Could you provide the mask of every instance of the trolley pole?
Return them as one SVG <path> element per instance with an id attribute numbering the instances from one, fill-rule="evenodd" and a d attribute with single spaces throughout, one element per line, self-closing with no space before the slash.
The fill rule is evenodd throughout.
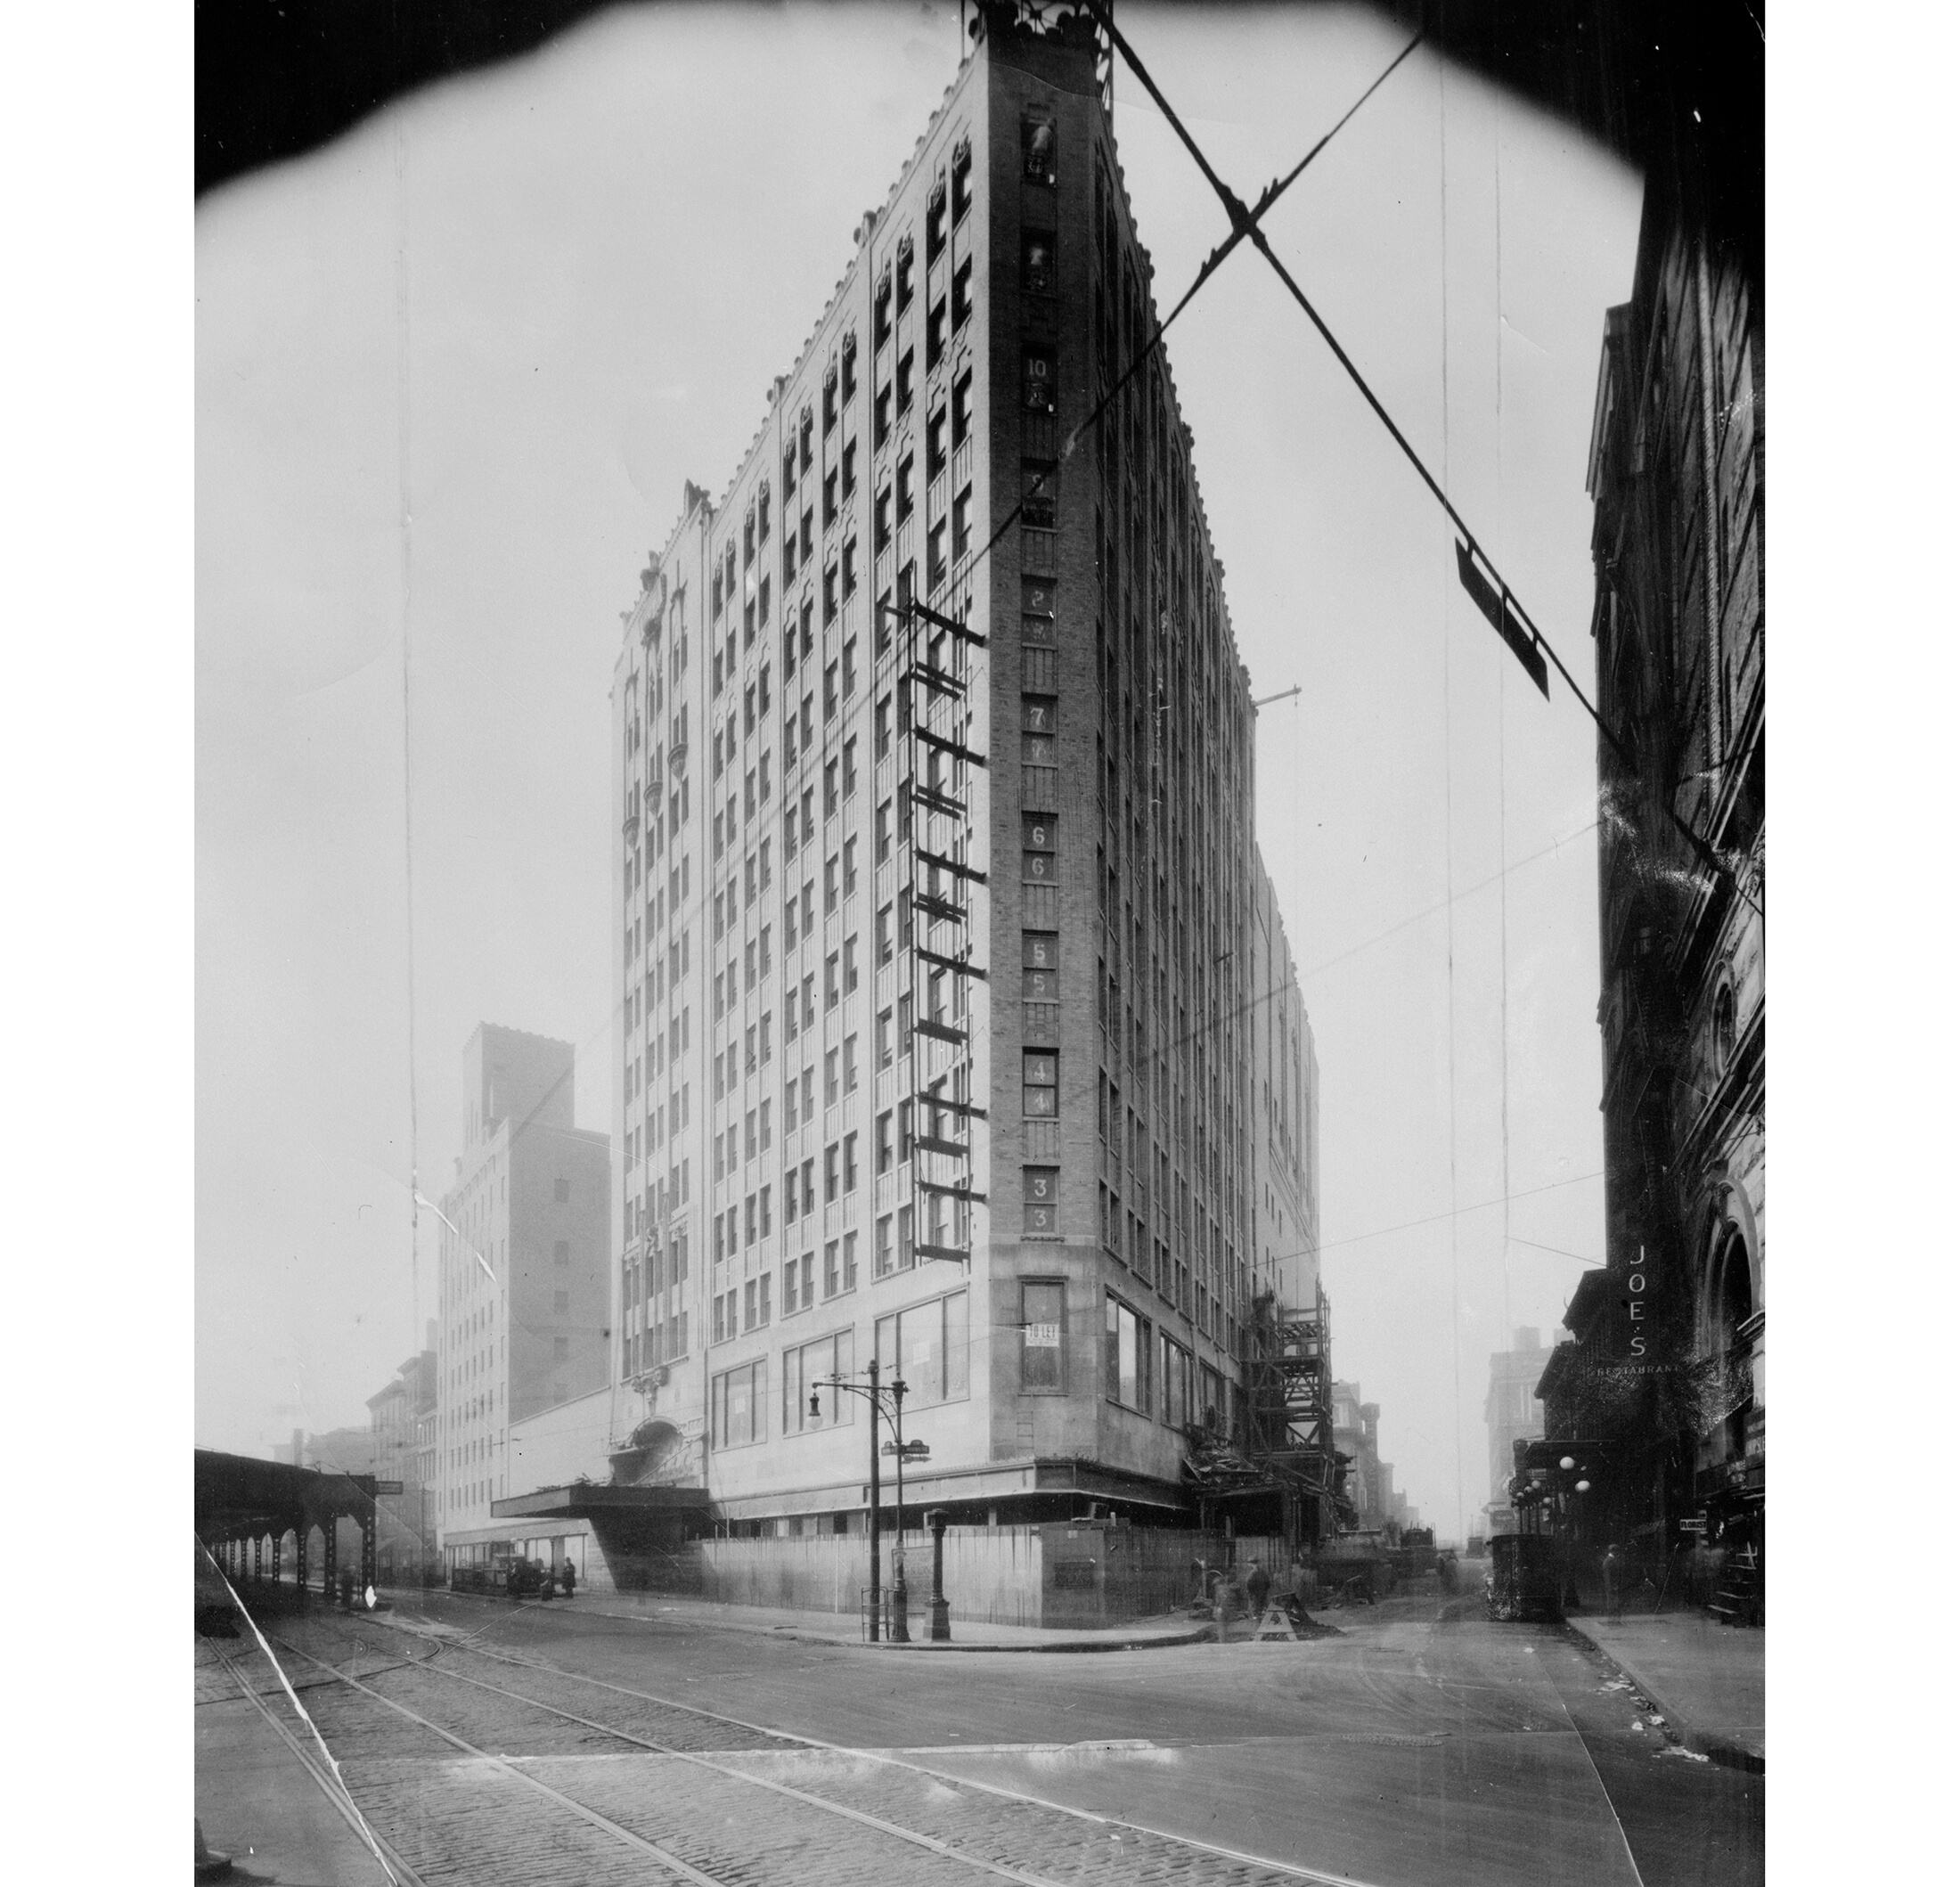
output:
<path id="1" fill-rule="evenodd" d="M 905 1569 L 903 1481 L 904 1443 L 902 1434 L 902 1398 L 905 1387 L 902 1378 L 895 1378 L 891 1385 L 894 1402 L 893 1417 L 896 1473 L 896 1496 L 897 1515 L 893 1597 L 895 1607 L 890 1638 L 896 1643 L 911 1643 L 907 1613 L 908 1594 Z"/>
<path id="2" fill-rule="evenodd" d="M 875 1355 L 868 1365 L 870 1385 L 870 1640 L 875 1643 L 880 1638 L 880 1614 L 879 1510 L 880 1492 L 878 1364 Z"/>

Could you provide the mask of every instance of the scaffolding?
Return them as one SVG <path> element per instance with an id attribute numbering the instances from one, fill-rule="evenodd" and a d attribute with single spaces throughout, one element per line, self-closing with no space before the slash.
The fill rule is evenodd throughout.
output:
<path id="1" fill-rule="evenodd" d="M 1243 1447 L 1215 1434 L 1194 1448 L 1186 1466 L 1202 1499 L 1231 1500 L 1257 1498 L 1278 1509 L 1278 1531 L 1295 1547 L 1310 1550 L 1328 1534 L 1356 1523 L 1355 1511 L 1343 1489 L 1343 1458 L 1334 1446 L 1330 1319 L 1327 1295 L 1317 1287 L 1311 1307 L 1282 1308 L 1270 1291 L 1254 1300 L 1242 1363 L 1245 1396 Z"/>

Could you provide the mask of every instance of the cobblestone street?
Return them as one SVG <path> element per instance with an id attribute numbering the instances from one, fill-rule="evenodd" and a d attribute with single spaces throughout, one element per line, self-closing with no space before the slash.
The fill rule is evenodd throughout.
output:
<path id="1" fill-rule="evenodd" d="M 266 1622 L 273 1649 L 397 1877 L 434 1883 L 1222 1883 L 1243 1887 L 1308 1880 L 1407 1887 L 1429 1881 L 1734 1883 L 1760 1878 L 1749 1777 L 1659 1758 L 1665 1745 L 1636 1728 L 1577 1646 L 1564 1638 L 1450 1617 L 1433 1601 L 1385 1605 L 1314 1644 L 1207 1646 L 1093 1656 L 898 1656 L 435 1597 L 370 1619 L 321 1613 Z M 293 1705 L 265 1661 L 243 1646 L 200 1666 L 200 1697 L 213 1705 L 247 1684 L 290 1722 Z"/>

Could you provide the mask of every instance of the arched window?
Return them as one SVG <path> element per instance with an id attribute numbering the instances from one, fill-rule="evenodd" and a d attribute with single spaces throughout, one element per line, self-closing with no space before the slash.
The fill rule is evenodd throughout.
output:
<path id="1" fill-rule="evenodd" d="M 1725 1455 L 1737 1456 L 1745 1451 L 1748 1414 L 1753 1401 L 1753 1378 L 1749 1344 L 1743 1335 L 1755 1311 L 1748 1248 L 1740 1230 L 1732 1227 L 1720 1250 L 1714 1280 L 1712 1356 L 1720 1372 L 1720 1421 Z"/>
<path id="2" fill-rule="evenodd" d="M 1713 1044 L 1717 1070 L 1726 1068 L 1734 1051 L 1735 1024 L 1734 987 L 1726 982 L 1719 992 L 1715 1004 L 1713 1027 Z"/>

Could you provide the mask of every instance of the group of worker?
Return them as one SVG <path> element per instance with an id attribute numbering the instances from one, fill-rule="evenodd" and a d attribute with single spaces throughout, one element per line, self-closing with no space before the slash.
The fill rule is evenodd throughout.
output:
<path id="1" fill-rule="evenodd" d="M 1265 1613 L 1270 1601 L 1279 1603 L 1295 1627 L 1307 1622 L 1306 1601 L 1316 1593 L 1315 1573 L 1303 1556 L 1297 1553 L 1274 1574 L 1255 1558 L 1242 1568 L 1199 1566 L 1204 1597 L 1221 1620 L 1232 1608 L 1236 1598 L 1247 1614 L 1256 1620 Z"/>

